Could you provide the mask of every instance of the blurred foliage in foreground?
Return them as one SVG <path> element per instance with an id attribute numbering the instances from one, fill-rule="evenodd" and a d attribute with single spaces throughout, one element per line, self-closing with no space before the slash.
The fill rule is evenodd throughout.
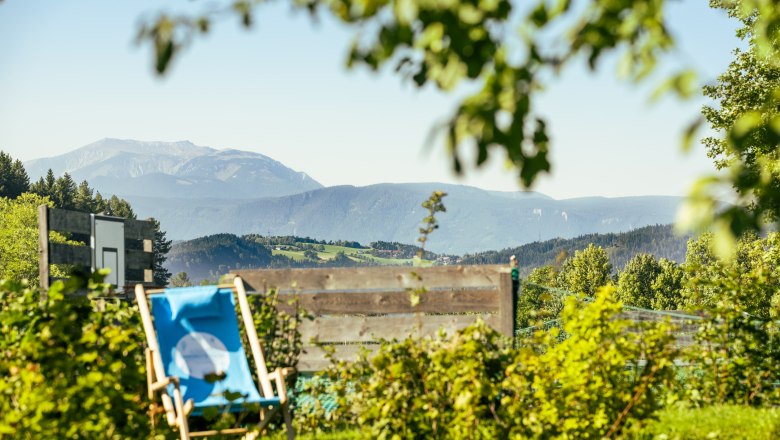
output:
<path id="1" fill-rule="evenodd" d="M 647 82 L 675 45 L 667 17 L 669 0 L 590 0 L 581 5 L 569 0 L 536 0 L 522 7 L 508 0 L 463 0 L 441 1 L 415 0 L 292 0 L 293 7 L 305 8 L 315 17 L 326 12 L 358 30 L 349 50 L 347 66 L 364 65 L 375 71 L 389 65 L 419 87 L 430 85 L 448 93 L 464 80 L 475 84 L 477 91 L 464 97 L 442 128 L 455 172 L 465 172 L 461 150 L 473 147 L 476 167 L 483 165 L 498 149 L 525 188 L 532 186 L 539 176 L 550 171 L 548 121 L 534 109 L 538 97 L 568 65 L 584 61 L 595 71 L 605 56 L 616 53 L 622 56 L 617 75 L 634 83 Z M 718 247 L 724 256 L 741 233 L 777 223 L 780 218 L 780 169 L 777 148 L 780 138 L 780 13 L 777 0 L 710 0 L 710 7 L 723 10 L 742 25 L 736 35 L 747 43 L 747 49 L 735 50 L 735 59 L 715 84 L 706 85 L 703 93 L 716 101 L 717 106 L 704 106 L 704 117 L 718 136 L 705 139 L 704 144 L 722 174 L 704 177 L 694 186 L 680 222 L 688 228 L 715 228 Z M 162 14 L 141 24 L 137 40 L 153 46 L 156 72 L 166 74 L 174 58 L 199 35 L 208 33 L 221 17 L 237 16 L 246 28 L 262 17 L 257 11 L 265 0 L 226 0 L 199 14 Z M 682 99 L 702 94 L 694 66 L 672 64 L 652 95 L 653 100 L 671 92 Z M 692 123 L 682 136 L 683 147 L 690 148 L 703 121 L 691 115 Z M 724 210 L 718 198 L 724 186 L 736 192 L 736 203 Z"/>

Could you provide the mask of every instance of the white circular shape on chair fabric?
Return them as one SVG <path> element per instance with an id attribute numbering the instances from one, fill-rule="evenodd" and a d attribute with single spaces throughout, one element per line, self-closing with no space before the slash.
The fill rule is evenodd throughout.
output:
<path id="1" fill-rule="evenodd" d="M 193 378 L 203 379 L 207 375 L 212 373 L 219 374 L 226 372 L 228 370 L 230 363 L 229 353 L 223 343 L 217 337 L 212 334 L 203 332 L 193 332 L 182 337 L 178 342 L 174 350 L 174 362 L 181 369 L 183 373 Z"/>

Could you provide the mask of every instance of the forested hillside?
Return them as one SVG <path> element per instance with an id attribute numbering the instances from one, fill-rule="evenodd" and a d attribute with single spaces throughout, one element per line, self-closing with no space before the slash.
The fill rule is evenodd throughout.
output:
<path id="1" fill-rule="evenodd" d="M 294 236 L 262 236 L 255 234 L 240 236 L 229 234 L 217 234 L 196 239 L 175 243 L 168 255 L 167 267 L 171 272 L 179 275 L 173 282 L 199 283 L 204 280 L 216 281 L 219 276 L 235 269 L 262 268 L 290 268 L 343 267 L 389 265 L 410 265 L 417 247 L 398 243 L 381 242 L 378 248 L 363 245 L 356 241 L 340 240 L 330 241 Z M 425 260 L 436 261 L 440 256 L 426 251 Z"/>
<path id="2" fill-rule="evenodd" d="M 193 279 L 199 279 L 212 278 L 233 269 L 270 267 L 272 258 L 271 251 L 264 245 L 229 234 L 219 234 L 174 244 L 168 255 L 168 266 L 173 273 L 186 272 Z"/>
<path id="3" fill-rule="evenodd" d="M 257 268 L 312 267 L 338 267 L 411 264 L 418 247 L 410 244 L 380 241 L 364 245 L 357 241 L 341 240 L 329 241 L 297 236 L 264 236 L 253 234 L 238 236 L 231 234 L 217 234 L 192 240 L 175 243 L 169 253 L 166 266 L 171 273 L 186 272 L 192 282 L 208 279 L 213 281 L 220 275 L 235 269 Z M 571 239 L 556 239 L 533 243 L 517 247 L 466 255 L 462 257 L 442 255 L 426 251 L 424 259 L 435 264 L 507 264 L 511 255 L 519 257 L 521 270 L 525 274 L 535 267 L 552 264 L 559 265 L 568 257 L 591 244 L 605 248 L 613 268 L 623 268 L 630 259 L 640 253 L 647 253 L 682 263 L 685 258 L 687 236 L 677 236 L 670 225 L 656 225 L 618 234 L 590 234 Z"/>
<path id="4" fill-rule="evenodd" d="M 625 233 L 589 234 L 570 239 L 559 238 L 495 251 L 490 251 L 464 255 L 461 264 L 507 264 L 511 255 L 517 255 L 521 272 L 528 273 L 532 268 L 547 265 L 559 265 L 576 250 L 584 249 L 590 244 L 605 248 L 609 257 L 610 262 L 614 268 L 623 268 L 632 257 L 640 253 L 649 253 L 658 258 L 665 258 L 680 263 L 685 260 L 686 244 L 690 236 L 679 236 L 675 234 L 672 225 L 656 225 L 639 228 Z"/>

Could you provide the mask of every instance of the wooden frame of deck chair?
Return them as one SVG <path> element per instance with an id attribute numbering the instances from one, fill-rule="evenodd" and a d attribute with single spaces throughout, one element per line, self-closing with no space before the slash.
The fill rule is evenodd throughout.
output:
<path id="1" fill-rule="evenodd" d="M 253 320 L 243 281 L 237 276 L 232 285 L 207 286 L 161 289 L 146 291 L 142 285 L 136 285 L 135 293 L 147 340 L 146 359 L 148 393 L 151 401 L 150 414 L 153 424 L 156 414 L 165 413 L 168 424 L 178 429 L 182 440 L 219 435 L 243 435 L 250 440 L 263 431 L 274 415 L 281 410 L 289 440 L 294 439 L 285 379 L 293 368 L 278 368 L 269 374 Z M 260 404 L 260 422 L 254 427 L 190 432 L 188 419 L 190 415 L 198 415 L 206 408 L 215 406 L 234 410 L 248 404 Z M 251 375 L 239 331 L 235 310 L 235 296 L 237 298 L 246 334 L 255 362 L 260 389 L 258 390 Z M 225 398 L 225 391 L 241 392 L 243 401 L 230 401 Z M 224 380 L 214 381 L 212 373 L 224 374 Z M 160 393 L 161 406 L 156 403 L 155 393 Z"/>

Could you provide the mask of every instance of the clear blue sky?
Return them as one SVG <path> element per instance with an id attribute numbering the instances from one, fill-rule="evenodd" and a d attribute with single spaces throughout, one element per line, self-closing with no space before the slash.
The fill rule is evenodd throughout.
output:
<path id="1" fill-rule="evenodd" d="M 6 0 L 0 4 L 0 148 L 22 160 L 59 155 L 104 137 L 170 141 L 183 140 L 217 148 L 238 148 L 263 153 L 328 185 L 392 182 L 446 181 L 508 191 L 519 189 L 514 174 L 504 169 L 500 155 L 489 167 L 465 180 L 454 179 L 440 141 L 429 151 L 422 148 L 432 126 L 451 114 L 458 99 L 430 89 L 419 90 L 388 71 L 376 75 L 362 68 L 347 72 L 343 65 L 352 30 L 325 19 L 314 25 L 305 13 L 293 11 L 286 1 L 261 7 L 254 29 L 246 31 L 233 19 L 221 23 L 180 57 L 167 77 L 160 79 L 153 74 L 149 48 L 133 44 L 139 18 L 166 6 L 169 11 L 199 9 L 209 2 L 133 0 Z M 590 74 L 581 63 L 564 72 L 545 94 L 538 107 L 551 125 L 554 174 L 541 180 L 534 189 L 557 198 L 597 195 L 616 196 L 659 194 L 684 195 L 693 178 L 713 168 L 699 145 L 688 157 L 679 152 L 680 132 L 697 114 L 703 100 L 682 103 L 669 99 L 649 106 L 647 87 L 638 90 L 616 80 L 614 65 L 609 59 L 598 74 Z M 725 69 L 738 42 L 734 34 L 736 24 L 719 11 L 710 10 L 704 0 L 684 0 L 670 4 L 671 28 L 680 46 L 670 57 L 669 65 L 692 65 L 709 80 Z"/>

